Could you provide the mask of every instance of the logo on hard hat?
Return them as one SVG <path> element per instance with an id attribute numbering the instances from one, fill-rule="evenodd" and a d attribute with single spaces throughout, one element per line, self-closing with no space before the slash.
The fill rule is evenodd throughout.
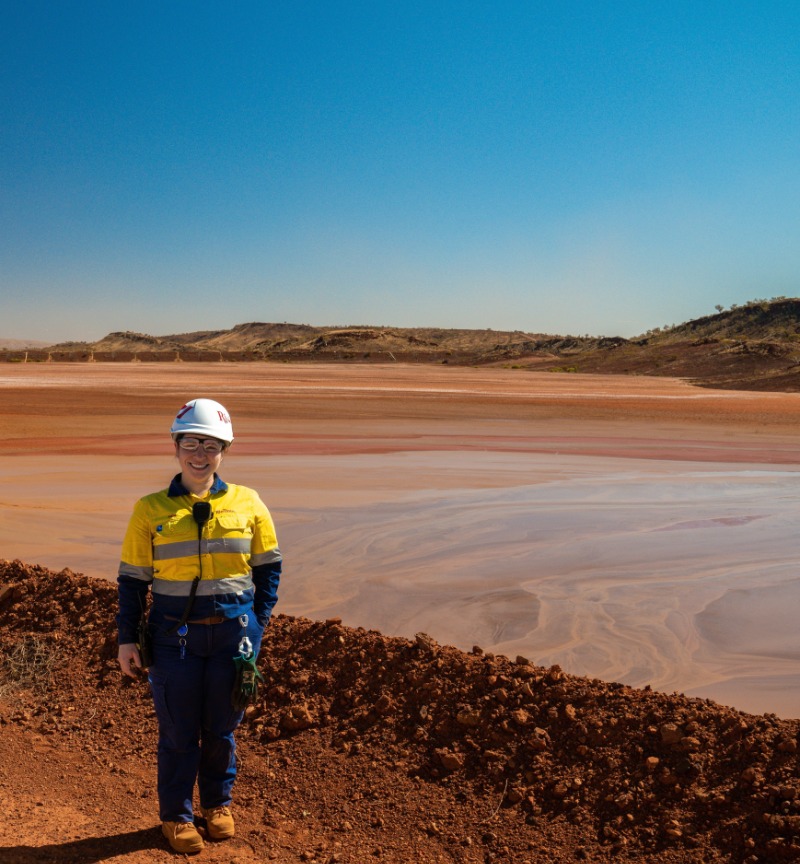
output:
<path id="1" fill-rule="evenodd" d="M 233 440 L 232 423 L 230 416 L 224 406 L 213 400 L 201 398 L 189 401 L 181 407 L 174 420 L 170 431 L 174 439 L 177 435 L 189 433 L 204 435 L 218 438 L 230 444 Z"/>

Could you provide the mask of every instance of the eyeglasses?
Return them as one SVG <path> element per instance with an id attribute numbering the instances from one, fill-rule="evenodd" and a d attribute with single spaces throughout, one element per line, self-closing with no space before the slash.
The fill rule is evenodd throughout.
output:
<path id="1" fill-rule="evenodd" d="M 212 454 L 220 454 L 225 448 L 225 444 L 219 440 L 213 439 L 200 439 L 184 437 L 179 440 L 178 445 L 180 449 L 189 452 L 196 452 L 202 447 L 205 453 Z"/>

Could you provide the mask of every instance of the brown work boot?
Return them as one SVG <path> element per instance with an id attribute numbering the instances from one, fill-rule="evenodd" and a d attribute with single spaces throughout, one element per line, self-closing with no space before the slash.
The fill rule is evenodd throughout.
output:
<path id="1" fill-rule="evenodd" d="M 227 839 L 233 837 L 235 832 L 234 822 L 229 806 L 219 806 L 212 808 L 201 808 L 202 815 L 206 818 L 208 834 L 211 839 L 218 840 Z"/>
<path id="2" fill-rule="evenodd" d="M 204 846 L 204 842 L 193 822 L 180 821 L 176 822 L 166 821 L 162 823 L 162 832 L 168 841 L 173 850 L 180 853 L 196 853 L 202 850 Z"/>

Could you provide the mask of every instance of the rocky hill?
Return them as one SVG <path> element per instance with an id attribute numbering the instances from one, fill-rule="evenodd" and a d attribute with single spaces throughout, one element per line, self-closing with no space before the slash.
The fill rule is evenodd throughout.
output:
<path id="1" fill-rule="evenodd" d="M 468 654 L 439 644 L 423 633 L 410 640 L 343 626 L 339 620 L 314 621 L 277 615 L 268 629 L 259 665 L 267 682 L 239 732 L 241 775 L 236 788 L 237 838 L 207 847 L 204 859 L 223 862 L 459 862 L 647 862 L 651 864 L 752 864 L 800 860 L 800 786 L 797 745 L 798 722 L 743 714 L 715 703 L 568 675 L 557 667 L 541 668 L 533 658 L 493 656 L 476 647 Z M 0 560 L 0 796 L 6 833 L 0 832 L 0 860 L 11 864 L 47 861 L 164 861 L 154 798 L 155 721 L 146 684 L 120 678 L 112 624 L 116 587 L 75 574 Z"/>
<path id="2" fill-rule="evenodd" d="M 318 327 L 291 324 L 247 323 L 222 331 L 206 331 L 157 337 L 128 332 L 112 333 L 95 343 L 64 343 L 50 347 L 49 351 L 61 358 L 84 358 L 91 353 L 95 359 L 130 359 L 134 355 L 142 359 L 172 359 L 251 360 L 307 360 L 373 362 L 429 362 L 486 363 L 513 356 L 529 356 L 551 360 L 559 350 L 596 348 L 606 340 L 552 337 L 539 334 L 486 330 L 372 327 Z"/>
<path id="3" fill-rule="evenodd" d="M 609 350 L 591 350 L 584 352 L 574 361 L 575 371 L 632 374 L 664 375 L 686 378 L 700 385 L 728 389 L 800 391 L 800 300 L 781 298 L 772 301 L 760 300 L 671 327 L 657 328 L 636 339 L 622 342 Z"/>
<path id="4" fill-rule="evenodd" d="M 395 362 L 500 365 L 556 372 L 656 375 L 684 378 L 703 386 L 732 389 L 800 391 L 800 299 L 758 300 L 681 324 L 652 330 L 634 339 L 615 337 L 563 336 L 513 331 L 362 326 L 326 327 L 280 323 L 245 323 L 228 330 L 204 331 L 155 337 L 131 332 L 112 333 L 94 343 L 64 343 L 25 352 L 0 349 L 0 360 L 152 362 L 162 361 L 301 361 L 379 363 Z"/>

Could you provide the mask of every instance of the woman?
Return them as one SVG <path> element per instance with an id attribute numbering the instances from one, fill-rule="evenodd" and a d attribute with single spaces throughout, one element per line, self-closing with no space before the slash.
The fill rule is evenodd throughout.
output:
<path id="1" fill-rule="evenodd" d="M 194 825 L 193 790 L 197 781 L 201 813 L 206 819 L 208 837 L 219 840 L 234 836 L 231 793 L 236 773 L 234 730 L 242 720 L 241 699 L 232 699 L 242 658 L 256 658 L 264 631 L 276 601 L 282 561 L 271 516 L 255 490 L 223 482 L 217 472 L 233 439 L 231 420 L 224 407 L 211 399 L 194 399 L 181 408 L 170 427 L 180 471 L 167 488 L 137 501 L 124 539 L 119 573 L 118 658 L 123 673 L 134 678 L 143 666 L 137 635 L 149 588 L 153 594 L 147 629 L 152 638 L 152 663 L 148 674 L 158 720 L 158 794 L 162 830 L 175 852 L 199 852 L 205 843 Z"/>

